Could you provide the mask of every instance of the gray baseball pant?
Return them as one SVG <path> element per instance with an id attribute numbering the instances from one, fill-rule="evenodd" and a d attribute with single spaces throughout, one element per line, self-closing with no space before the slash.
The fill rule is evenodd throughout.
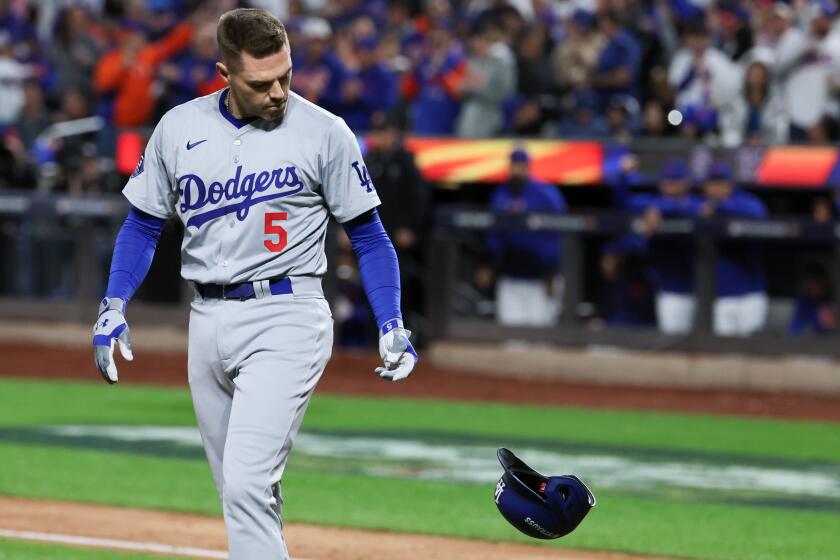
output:
<path id="1" fill-rule="evenodd" d="M 191 306 L 189 333 L 188 372 L 192 398 L 204 447 L 222 504 L 228 537 L 229 560 L 284 560 L 289 558 L 282 532 L 280 482 L 291 448 L 310 398 L 331 354 L 333 338 L 333 322 L 328 304 L 323 296 L 319 277 L 292 277 L 293 294 L 273 295 L 242 301 L 195 298 Z"/>

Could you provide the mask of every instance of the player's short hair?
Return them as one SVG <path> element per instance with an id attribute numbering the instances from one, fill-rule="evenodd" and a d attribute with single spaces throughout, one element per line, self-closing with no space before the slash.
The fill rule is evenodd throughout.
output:
<path id="1" fill-rule="evenodd" d="M 262 58 L 278 52 L 288 45 L 288 38 L 284 24 L 275 16 L 266 10 L 247 8 L 239 8 L 224 13 L 220 18 L 217 29 L 217 41 L 222 61 L 231 69 L 235 69 L 241 62 L 241 53 L 245 52 L 256 58 Z"/>

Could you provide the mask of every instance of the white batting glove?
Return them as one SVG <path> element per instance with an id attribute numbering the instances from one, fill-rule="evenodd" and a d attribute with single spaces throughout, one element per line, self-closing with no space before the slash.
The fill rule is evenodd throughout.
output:
<path id="1" fill-rule="evenodd" d="M 124 316 L 125 302 L 119 298 L 104 298 L 101 302 L 99 308 L 99 314 L 93 330 L 93 339 L 94 357 L 97 368 L 102 376 L 108 383 L 113 384 L 118 382 L 118 376 L 113 357 L 115 344 L 119 342 L 120 354 L 128 361 L 133 360 L 129 329 Z"/>
<path id="2" fill-rule="evenodd" d="M 411 331 L 405 329 L 401 320 L 395 319 L 387 322 L 380 333 L 379 346 L 379 352 L 385 367 L 379 367 L 374 370 L 382 379 L 397 381 L 407 378 L 411 373 L 419 358 L 409 339 L 411 335 Z"/>

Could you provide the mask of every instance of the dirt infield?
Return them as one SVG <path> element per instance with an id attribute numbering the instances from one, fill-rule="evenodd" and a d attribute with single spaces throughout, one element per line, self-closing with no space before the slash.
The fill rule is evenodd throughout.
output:
<path id="1" fill-rule="evenodd" d="M 221 518 L 150 510 L 0 497 L 0 529 L 7 531 L 40 531 L 48 534 L 113 540 L 111 548 L 120 548 L 118 543 L 145 544 L 149 550 L 153 544 L 199 549 L 193 557 L 215 558 L 227 548 L 224 527 Z M 388 560 L 399 559 L 426 560 L 507 560 L 516 559 L 539 560 L 657 560 L 650 556 L 636 556 L 614 553 L 601 553 L 551 549 L 546 547 L 484 542 L 442 537 L 376 532 L 293 524 L 284 526 L 290 552 L 297 560 Z"/>
<path id="2" fill-rule="evenodd" d="M 840 397 L 765 392 L 627 387 L 563 382 L 504 379 L 431 366 L 421 362 L 409 381 L 395 384 L 381 381 L 372 373 L 378 362 L 376 351 L 363 353 L 336 351 L 318 388 L 319 393 L 428 398 L 443 400 L 473 400 L 544 405 L 561 405 L 617 409 L 656 410 L 835 421 L 840 421 Z M 99 380 L 89 348 L 43 346 L 30 343 L 1 343 L 0 348 L 0 376 L 82 379 Z M 118 358 L 121 382 L 128 385 L 151 384 L 186 386 L 186 354 L 182 352 L 160 351 L 156 352 L 135 348 L 135 361 L 130 363 Z"/>

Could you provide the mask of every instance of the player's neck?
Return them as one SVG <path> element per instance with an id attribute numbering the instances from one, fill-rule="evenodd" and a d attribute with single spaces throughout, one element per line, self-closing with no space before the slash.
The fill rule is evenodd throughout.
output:
<path id="1" fill-rule="evenodd" d="M 233 94 L 233 90 L 229 88 L 226 97 L 225 104 L 228 111 L 233 117 L 240 120 L 244 120 L 247 116 L 243 114 L 236 100 L 236 96 Z"/>

